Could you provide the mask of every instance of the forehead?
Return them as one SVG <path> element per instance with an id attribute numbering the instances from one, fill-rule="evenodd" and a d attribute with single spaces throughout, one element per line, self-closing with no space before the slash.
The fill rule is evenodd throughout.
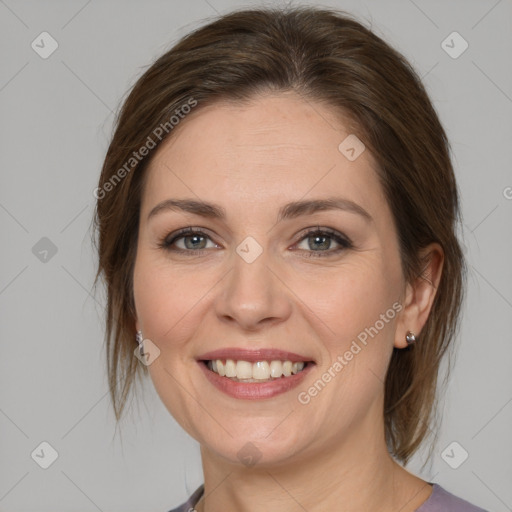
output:
<path id="1" fill-rule="evenodd" d="M 307 101 L 294 94 L 256 96 L 249 102 L 218 102 L 196 110 L 183 119 L 157 151 L 147 171 L 143 207 L 146 211 L 155 203 L 171 197 L 193 197 L 217 202 L 228 201 L 234 209 L 243 205 L 267 210 L 274 205 L 307 197 L 323 197 L 338 194 L 358 202 L 366 209 L 375 210 L 384 200 L 375 169 L 376 163 L 369 151 L 365 150 L 352 162 L 343 152 L 346 148 L 344 141 L 356 141 L 348 123 L 344 123 L 340 115 L 324 104 Z"/>

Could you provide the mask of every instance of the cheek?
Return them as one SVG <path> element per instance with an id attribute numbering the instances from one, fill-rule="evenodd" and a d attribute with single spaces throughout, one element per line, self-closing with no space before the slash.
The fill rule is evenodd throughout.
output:
<path id="1" fill-rule="evenodd" d="M 323 330 L 323 356 L 318 378 L 328 383 L 315 400 L 316 407 L 326 408 L 330 411 L 325 422 L 327 427 L 335 431 L 339 428 L 339 423 L 355 421 L 363 416 L 382 395 L 386 373 L 393 348 L 394 334 L 397 311 L 401 309 L 398 301 L 398 273 L 385 275 L 383 271 L 383 262 L 378 258 L 368 258 L 342 268 L 330 274 L 330 279 L 305 282 L 300 295 L 308 298 L 308 305 L 318 318 L 315 323 L 318 328 L 323 324 L 329 328 Z"/>
<path id="2" fill-rule="evenodd" d="M 304 298 L 304 302 L 315 312 L 319 319 L 325 322 L 332 339 L 343 342 L 356 337 L 361 332 L 377 323 L 378 330 L 386 330 L 396 315 L 392 307 L 399 297 L 400 275 L 395 269 L 386 264 L 381 256 L 376 253 L 360 257 L 337 268 L 301 278 L 300 283 L 296 283 L 297 295 Z M 378 320 L 391 309 L 385 320 L 385 326 Z"/>
<path id="3" fill-rule="evenodd" d="M 198 324 L 198 315 L 203 314 L 209 291 L 213 285 L 206 273 L 194 276 L 178 270 L 160 259 L 155 258 L 150 252 L 143 249 L 139 252 L 134 271 L 134 291 L 136 312 L 144 336 L 156 344 L 160 351 L 160 355 L 148 368 L 155 390 L 170 413 L 181 426 L 196 438 L 197 434 L 196 424 L 191 420 L 196 417 L 197 402 L 189 397 L 200 395 L 195 389 L 195 382 L 190 380 L 190 371 L 195 364 L 188 342 Z M 188 389 L 185 394 L 182 389 Z"/>
<path id="4" fill-rule="evenodd" d="M 381 393 L 393 347 L 396 316 L 401 307 L 397 300 L 399 296 L 400 276 L 399 270 L 386 264 L 382 256 L 375 252 L 339 268 L 336 272 L 329 272 L 324 279 L 304 281 L 300 296 L 308 297 L 308 305 L 317 316 L 316 325 L 324 324 L 329 328 L 323 330 L 323 353 L 321 374 L 329 373 L 337 375 L 333 379 L 334 385 L 329 385 L 330 390 L 325 396 L 326 403 L 340 414 L 350 412 L 355 416 L 368 408 L 370 403 Z"/>
<path id="5" fill-rule="evenodd" d="M 187 272 L 180 272 L 178 268 L 165 262 L 158 261 L 142 251 L 136 263 L 134 271 L 134 290 L 136 311 L 146 337 L 153 337 L 155 341 L 164 342 L 164 340 L 173 339 L 173 343 L 179 344 L 179 340 L 183 337 L 183 333 L 191 323 L 203 303 L 208 300 L 208 292 L 212 289 L 214 282 L 208 273 L 194 274 Z"/>

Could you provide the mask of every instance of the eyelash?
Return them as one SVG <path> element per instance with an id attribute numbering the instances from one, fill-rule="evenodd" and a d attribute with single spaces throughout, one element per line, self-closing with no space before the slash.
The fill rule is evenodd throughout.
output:
<path id="1" fill-rule="evenodd" d="M 336 231 L 329 228 L 321 228 L 318 226 L 304 232 L 299 240 L 293 245 L 295 245 L 312 236 L 326 236 L 332 239 L 342 247 L 332 250 L 318 251 L 299 249 L 299 251 L 306 251 L 307 255 L 303 257 L 327 257 L 338 253 L 344 250 L 352 248 L 353 244 L 347 237 Z M 188 227 L 166 236 L 158 242 L 158 247 L 164 250 L 180 254 L 185 254 L 195 256 L 199 256 L 209 251 L 207 249 L 182 249 L 170 248 L 179 239 L 194 235 L 200 235 L 210 239 L 208 235 L 199 229 Z"/>

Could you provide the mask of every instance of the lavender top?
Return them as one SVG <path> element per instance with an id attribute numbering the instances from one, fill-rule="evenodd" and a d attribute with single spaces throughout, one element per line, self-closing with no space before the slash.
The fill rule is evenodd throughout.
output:
<path id="1" fill-rule="evenodd" d="M 483 509 L 479 508 L 460 498 L 455 496 L 447 491 L 439 485 L 434 483 L 432 493 L 425 503 L 422 504 L 415 512 L 488 512 Z M 178 507 L 171 510 L 170 512 L 194 512 L 194 507 L 202 496 L 204 491 L 204 485 L 201 485 L 190 497 L 185 503 Z"/>

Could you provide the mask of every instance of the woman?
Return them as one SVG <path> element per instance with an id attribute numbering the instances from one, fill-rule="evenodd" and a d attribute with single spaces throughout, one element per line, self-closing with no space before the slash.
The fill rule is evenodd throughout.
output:
<path id="1" fill-rule="evenodd" d="M 256 511 L 272 509 L 319 511 L 477 511 L 481 509 L 416 476 L 403 467 L 425 439 L 434 414 L 436 381 L 440 362 L 457 332 L 465 275 L 463 255 L 455 234 L 459 219 L 458 194 L 445 133 L 418 76 L 399 53 L 347 14 L 314 8 L 249 10 L 229 14 L 188 35 L 150 67 L 134 86 L 121 111 L 96 192 L 99 263 L 97 278 L 102 276 L 108 289 L 107 344 L 111 395 L 118 420 L 135 375 L 148 372 L 163 403 L 179 424 L 200 443 L 205 483 L 177 511 Z"/>

